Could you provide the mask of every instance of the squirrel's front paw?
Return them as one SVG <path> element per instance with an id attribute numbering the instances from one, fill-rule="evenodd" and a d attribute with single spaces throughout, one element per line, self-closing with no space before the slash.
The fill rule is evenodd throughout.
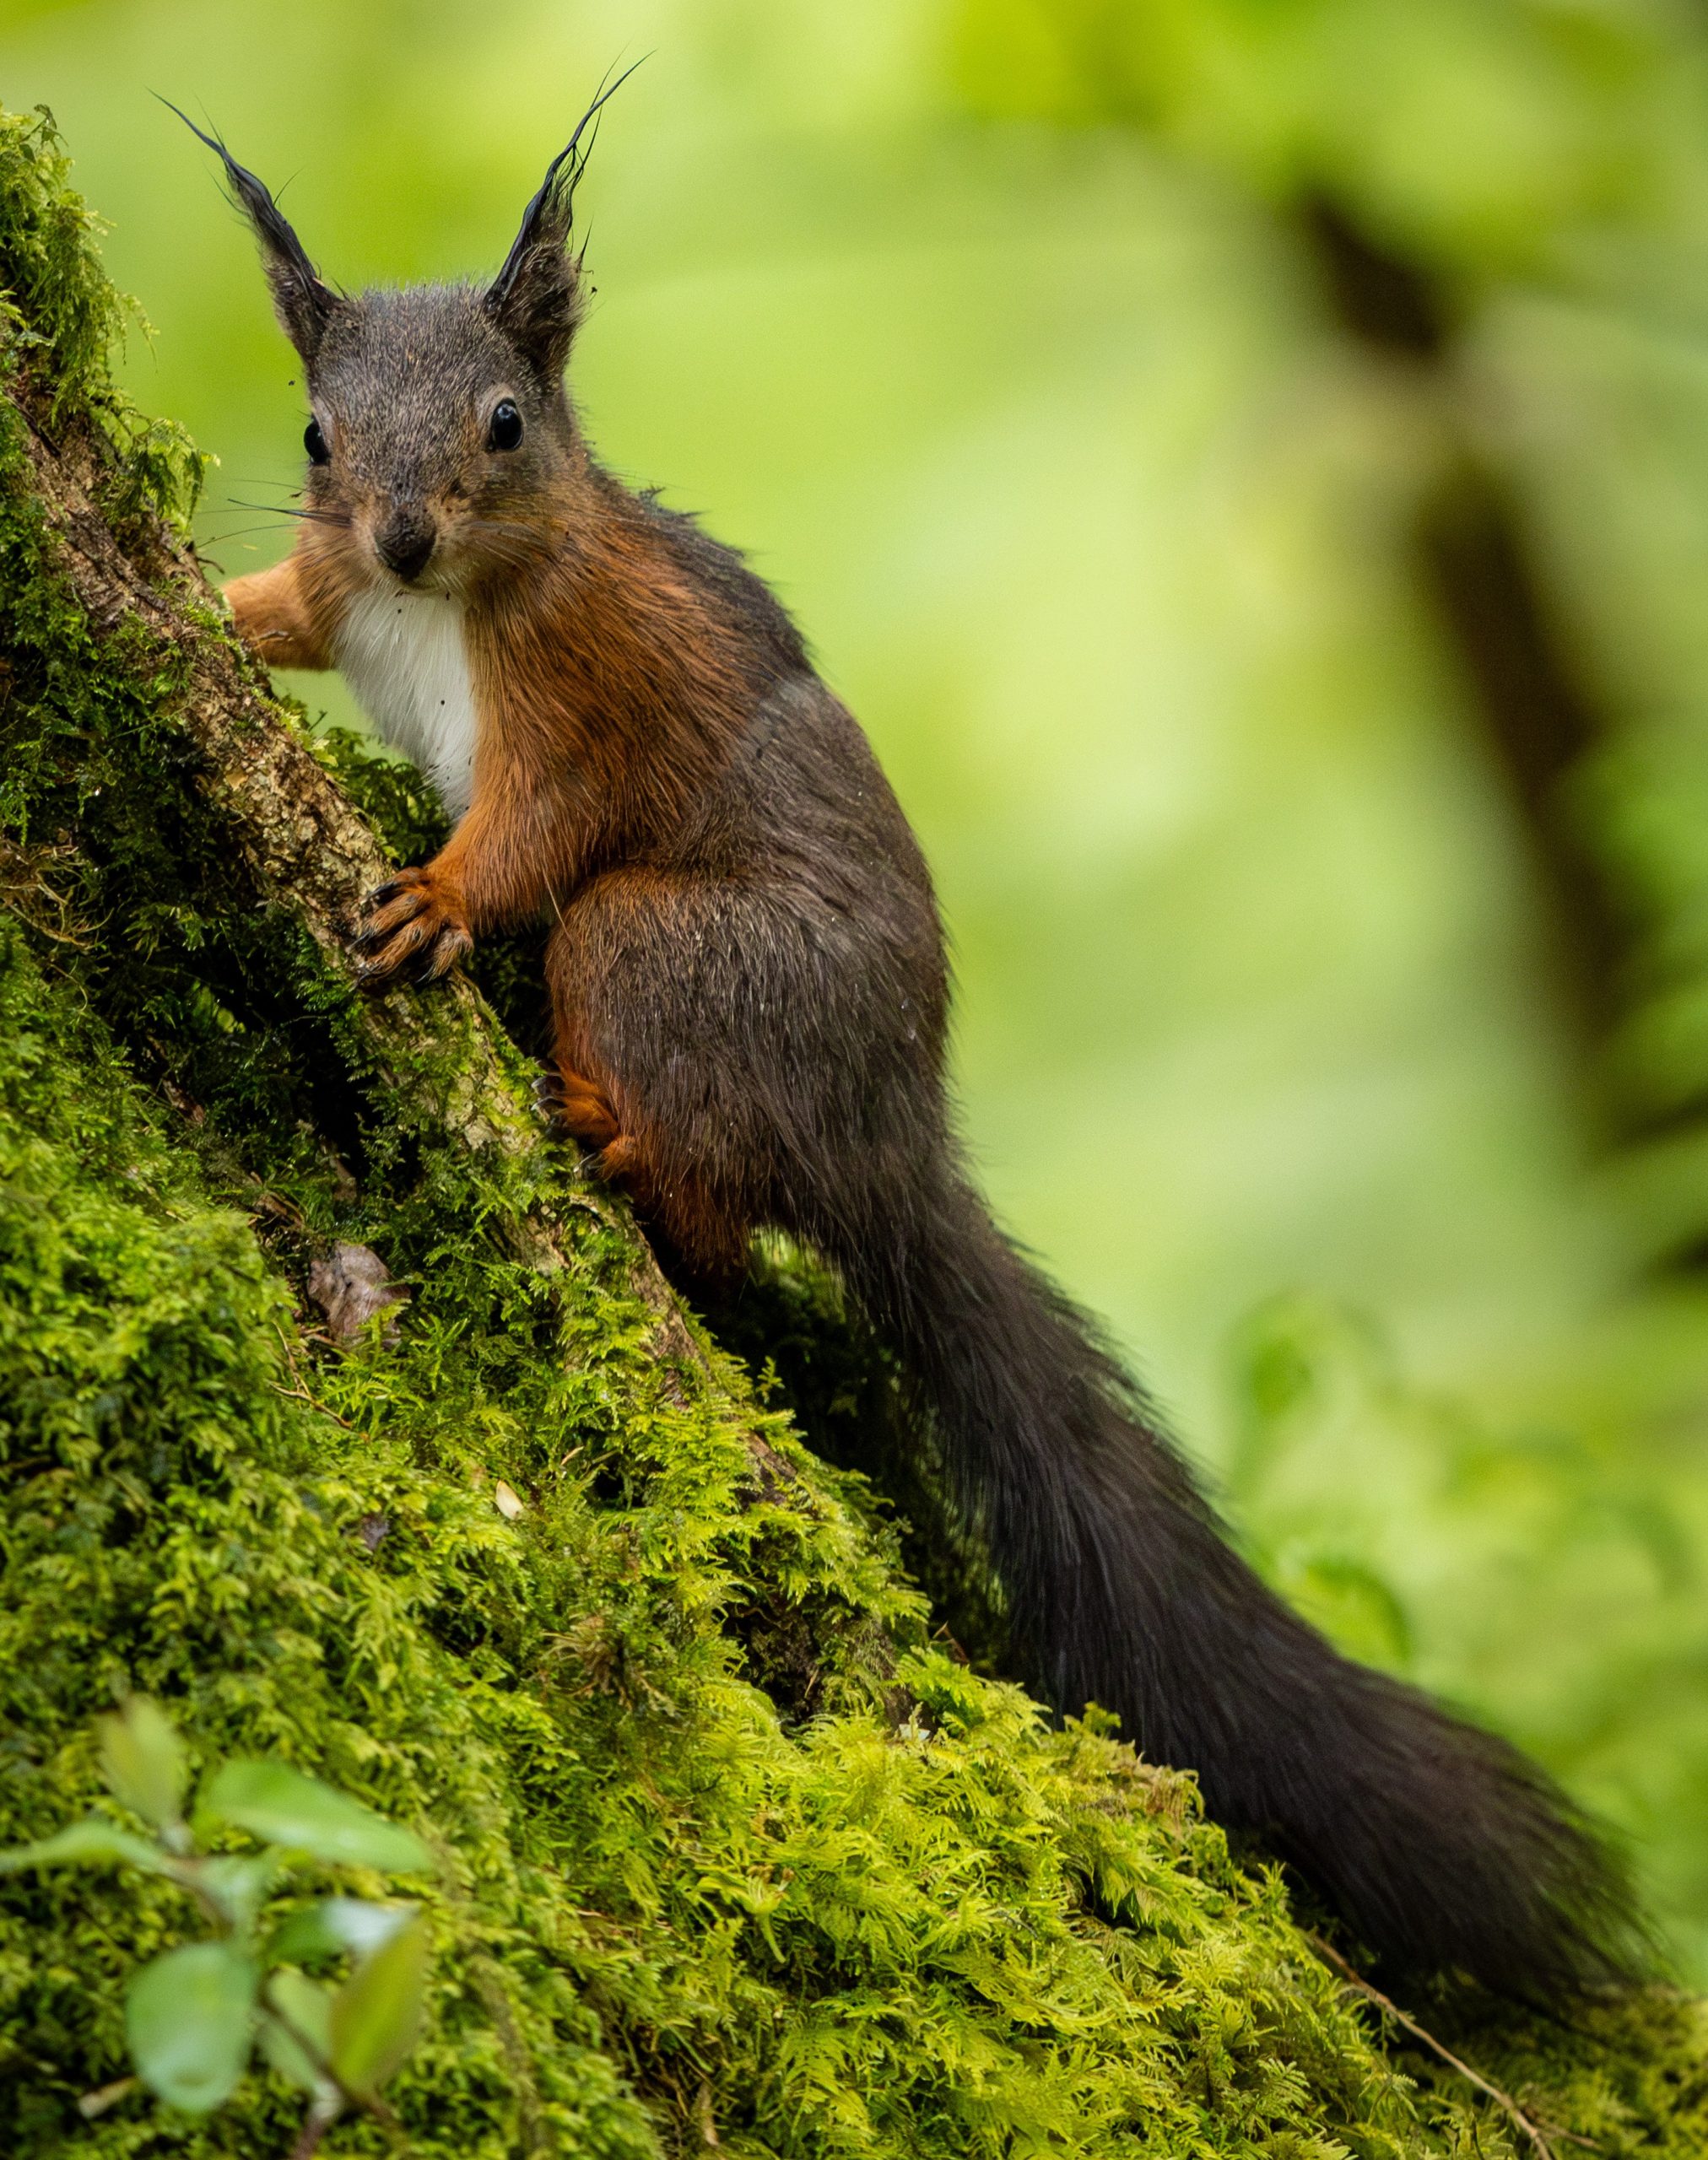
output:
<path id="1" fill-rule="evenodd" d="M 273 570 L 241 576 L 226 586 L 224 596 L 232 613 L 234 626 L 242 643 L 268 667 L 324 668 L 330 656 L 302 603 L 290 558 L 285 563 Z"/>
<path id="2" fill-rule="evenodd" d="M 357 982 L 363 990 L 381 991 L 403 980 L 428 981 L 438 979 L 472 949 L 473 940 L 459 897 L 425 869 L 413 869 L 379 888 L 367 898 L 362 926 L 349 947 L 358 961 Z"/>

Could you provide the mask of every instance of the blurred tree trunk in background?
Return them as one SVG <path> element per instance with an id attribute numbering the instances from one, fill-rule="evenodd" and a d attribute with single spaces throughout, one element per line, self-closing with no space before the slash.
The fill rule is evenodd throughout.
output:
<path id="1" fill-rule="evenodd" d="M 1276 235 L 1343 334 L 1398 379 L 1431 453 L 1411 479 L 1415 567 L 1526 831 L 1573 1018 L 1592 1047 L 1609 1142 L 1695 1127 L 1708 1113 L 1708 823 L 1690 813 L 1708 802 L 1708 686 L 1699 625 L 1708 590 L 1708 29 L 1695 9 L 1559 6 L 1522 0 L 1470 10 L 1442 0 L 1346 0 L 1260 8 L 1242 0 L 962 0 L 957 49 L 965 94 L 980 111 L 1127 131 L 1268 206 Z M 1682 1191 L 1651 1227 L 1656 1258 L 1692 1267 L 1708 1248 L 1708 1183 L 1695 1151 L 1675 1157 Z"/>

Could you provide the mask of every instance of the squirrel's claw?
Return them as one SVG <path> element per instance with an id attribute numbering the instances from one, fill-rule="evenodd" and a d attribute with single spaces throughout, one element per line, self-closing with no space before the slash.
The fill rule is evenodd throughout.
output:
<path id="1" fill-rule="evenodd" d="M 358 962 L 355 981 L 363 991 L 378 994 L 403 981 L 430 982 L 441 979 L 473 948 L 473 939 L 460 909 L 435 888 L 430 873 L 415 870 L 382 884 L 367 897 L 361 929 L 350 940 L 349 949 Z"/>
<path id="2" fill-rule="evenodd" d="M 440 979 L 473 950 L 473 939 L 468 932 L 459 924 L 448 923 L 439 930 L 416 969 L 416 980 L 430 982 Z"/>

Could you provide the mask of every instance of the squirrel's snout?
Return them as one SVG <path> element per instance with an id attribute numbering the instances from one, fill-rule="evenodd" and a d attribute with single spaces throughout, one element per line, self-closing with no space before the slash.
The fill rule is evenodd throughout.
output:
<path id="1" fill-rule="evenodd" d="M 387 569 L 406 581 L 413 581 L 423 573 L 435 550 L 438 534 L 433 519 L 424 509 L 413 506 L 393 509 L 375 533 L 374 544 L 376 554 Z"/>

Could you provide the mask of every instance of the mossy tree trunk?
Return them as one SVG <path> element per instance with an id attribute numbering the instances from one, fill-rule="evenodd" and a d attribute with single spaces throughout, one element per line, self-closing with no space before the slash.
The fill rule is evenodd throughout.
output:
<path id="1" fill-rule="evenodd" d="M 398 842 L 433 814 L 397 769 L 310 742 L 237 648 L 180 534 L 196 469 L 187 448 L 128 414 L 105 372 L 117 316 L 49 127 L 0 116 L 0 272 L 8 290 L 0 451 L 0 1840 L 42 1835 L 99 1798 L 89 1720 L 131 1688 L 168 1703 L 203 1763 L 233 1749 L 281 1754 L 416 1826 L 446 1855 L 444 1882 L 422 1885 L 439 1947 L 428 2033 L 396 2093 L 413 2152 L 452 2156 L 696 2149 L 813 2155 L 1405 2152 L 1511 2146 L 1513 2125 L 1450 2076 L 1394 2054 L 1293 1920 L 1279 1881 L 1236 1867 L 1182 1780 L 1095 1731 L 1051 1731 L 1022 1696 L 952 1656 L 864 1484 L 819 1462 L 680 1309 L 622 1207 L 579 1178 L 532 1118 L 529 1065 L 469 984 L 367 1004 L 354 992 L 342 941 L 388 856 L 353 792 Z M 0 2146 L 11 2154 L 284 2154 L 295 2118 L 287 2088 L 260 2075 L 205 2122 L 166 2115 L 138 2096 L 86 2122 L 76 2101 L 124 2071 L 119 2001 L 127 1970 L 193 1920 L 160 1882 L 86 1876 L 0 1884 Z M 1546 2120 L 1613 2152 L 1699 2149 L 1708 2079 L 1694 2006 L 1660 1994 L 1595 2012 L 1583 2036 L 1492 2014 L 1464 2044 Z M 374 1248 L 408 1298 L 350 1342 L 331 1338 L 305 1292 L 314 1266 L 338 1241 Z M 378 2149 L 372 2125 L 347 2121 L 327 2151 Z"/>

